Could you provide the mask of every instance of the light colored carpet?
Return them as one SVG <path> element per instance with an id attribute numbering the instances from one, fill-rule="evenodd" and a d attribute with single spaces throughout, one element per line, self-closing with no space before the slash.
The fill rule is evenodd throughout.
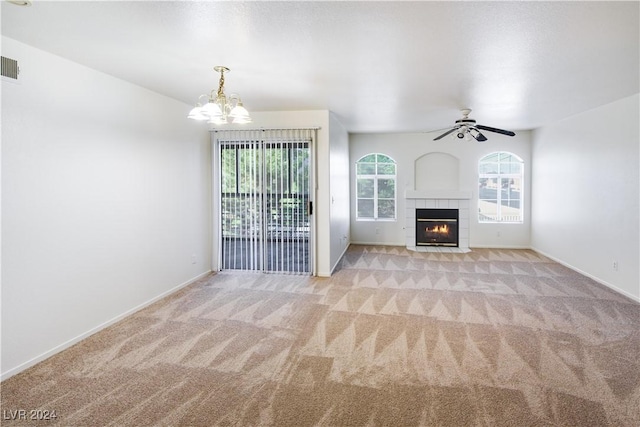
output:
<path id="1" fill-rule="evenodd" d="M 476 249 L 466 254 L 415 253 L 398 247 L 351 246 L 332 278 L 320 278 L 229 272 L 212 275 L 2 383 L 2 408 L 5 413 L 18 409 L 56 410 L 58 426 L 259 426 L 340 426 L 371 425 L 410 426 L 640 426 L 640 305 L 532 251 Z M 4 420 L 1 425 L 47 425 L 53 423 Z"/>

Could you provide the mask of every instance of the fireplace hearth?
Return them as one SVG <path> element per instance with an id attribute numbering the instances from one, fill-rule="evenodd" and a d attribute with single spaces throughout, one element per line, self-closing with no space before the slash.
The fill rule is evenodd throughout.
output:
<path id="1" fill-rule="evenodd" d="M 458 234 L 458 226 L 459 214 L 458 209 L 416 209 L 416 246 L 440 246 L 459 247 Z"/>

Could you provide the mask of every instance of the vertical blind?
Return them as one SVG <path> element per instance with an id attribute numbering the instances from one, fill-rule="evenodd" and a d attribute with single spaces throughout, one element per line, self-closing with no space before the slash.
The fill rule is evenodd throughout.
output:
<path id="1" fill-rule="evenodd" d="M 277 130 L 230 130 L 216 131 L 216 141 L 219 152 L 221 233 L 222 241 L 222 269 L 231 269 L 300 274 L 311 274 L 311 191 L 311 150 L 315 137 L 315 129 L 281 129 Z"/>

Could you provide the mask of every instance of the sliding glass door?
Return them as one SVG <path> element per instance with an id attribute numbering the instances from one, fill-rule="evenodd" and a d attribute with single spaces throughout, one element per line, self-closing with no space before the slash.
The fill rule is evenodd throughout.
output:
<path id="1" fill-rule="evenodd" d="M 259 130 L 255 131 L 226 131 L 217 133 L 220 182 L 221 269 L 229 269 L 306 274 L 312 274 L 311 251 L 311 218 L 312 212 L 311 185 L 311 149 L 315 132 L 311 130 L 283 130 L 275 131 Z"/>

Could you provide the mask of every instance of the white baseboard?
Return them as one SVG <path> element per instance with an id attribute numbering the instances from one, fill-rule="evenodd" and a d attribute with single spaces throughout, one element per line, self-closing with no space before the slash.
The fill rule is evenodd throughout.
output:
<path id="1" fill-rule="evenodd" d="M 5 372 L 0 375 L 0 381 L 3 381 L 44 360 L 62 351 L 100 331 L 135 313 L 193 283 L 210 274 L 212 271 L 206 271 L 191 279 L 174 287 L 147 301 L 77 336 L 11 369 Z"/>
<path id="2" fill-rule="evenodd" d="M 511 249 L 518 250 L 533 249 L 529 246 L 515 245 L 470 245 L 470 249 L 475 249 L 473 248 L 482 249 Z"/>
<path id="3" fill-rule="evenodd" d="M 396 243 L 390 242 L 392 243 L 386 242 L 353 242 L 353 241 L 349 244 L 355 245 L 359 245 L 380 246 L 397 246 L 406 247 L 406 242 L 400 242 Z"/>
<path id="4" fill-rule="evenodd" d="M 533 249 L 529 246 L 523 245 L 470 245 L 469 249 L 473 250 L 474 248 L 479 249 Z M 377 242 L 351 242 L 352 245 L 359 245 L 382 246 L 397 246 L 406 247 L 406 242 L 393 243 L 385 242 L 387 243 Z"/>
<path id="5" fill-rule="evenodd" d="M 634 295 L 616 286 L 593 275 L 571 265 L 553 256 L 531 246 L 530 249 L 570 269 L 593 280 L 630 299 L 636 302 L 640 302 L 640 297 Z"/>

